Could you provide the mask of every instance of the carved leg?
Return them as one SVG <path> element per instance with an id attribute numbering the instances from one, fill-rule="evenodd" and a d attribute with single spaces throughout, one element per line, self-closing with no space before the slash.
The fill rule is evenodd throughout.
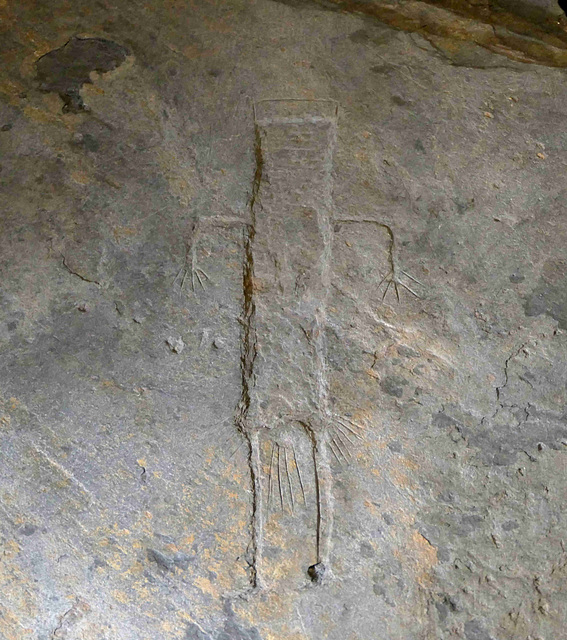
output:
<path id="1" fill-rule="evenodd" d="M 261 590 L 264 586 L 262 568 L 263 543 L 264 535 L 263 494 L 260 455 L 259 435 L 257 431 L 245 432 L 249 445 L 249 464 L 251 476 L 252 490 L 251 545 L 251 557 L 250 564 L 251 574 L 250 581 L 254 590 Z"/>
<path id="2" fill-rule="evenodd" d="M 317 508 L 317 562 L 309 567 L 308 574 L 313 582 L 320 584 L 323 580 L 324 576 L 330 572 L 330 560 L 333 519 L 332 475 L 328 457 L 328 435 L 327 431 L 317 432 L 310 431 L 312 442 L 316 492 Z"/>

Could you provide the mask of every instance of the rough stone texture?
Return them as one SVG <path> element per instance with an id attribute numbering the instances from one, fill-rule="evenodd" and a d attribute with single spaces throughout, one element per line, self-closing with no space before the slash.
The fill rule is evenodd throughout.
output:
<path id="1" fill-rule="evenodd" d="M 563 69 L 519 62 L 465 37 L 438 40 L 387 26 L 371 16 L 300 1 L 9 2 L 0 0 L 0 271 L 0 637 L 4 640 L 281 640 L 517 640 L 562 638 L 567 621 L 566 590 L 567 303 L 565 193 L 567 91 Z M 316 337 L 272 303 L 263 337 L 286 346 L 289 372 L 311 360 L 289 339 L 300 328 L 307 344 L 322 344 L 329 412 L 350 419 L 336 444 L 313 442 L 299 420 L 277 430 L 258 427 L 257 458 L 237 425 L 246 379 L 272 371 L 277 359 L 248 369 L 246 348 L 252 300 L 266 300 L 250 266 L 251 240 L 266 239 L 269 250 L 309 266 L 322 250 L 313 223 L 267 223 L 265 236 L 249 234 L 262 211 L 288 213 L 261 203 L 272 187 L 262 171 L 253 104 L 266 99 L 335 100 L 339 108 L 330 170 L 329 267 L 316 301 L 325 298 L 325 321 Z M 319 486 L 334 516 L 327 570 L 318 561 L 316 453 L 321 453 Z M 250 590 L 260 553 L 253 538 L 261 517 L 264 589 Z M 316 211 L 328 191 L 317 186 L 304 201 Z M 266 252 L 260 256 L 269 287 L 278 285 Z M 542 21 L 524 12 L 541 44 Z M 304 162 L 294 151 L 268 161 Z M 303 471 L 304 504 L 295 470 Z M 296 291 L 314 290 L 299 277 Z M 287 472 L 295 495 L 293 514 Z M 391 269 L 399 279 L 397 300 Z"/>
<path id="2" fill-rule="evenodd" d="M 51 51 L 40 58 L 36 64 L 38 78 L 41 90 L 57 92 L 64 101 L 64 112 L 76 112 L 87 109 L 83 102 L 79 92 L 83 84 L 92 82 L 90 78 L 90 73 L 95 72 L 104 73 L 114 69 L 123 62 L 127 54 L 127 50 L 116 43 L 100 38 L 82 38 L 72 37 L 62 48 Z M 96 145 L 91 143 L 90 150 L 97 151 Z"/>
<path id="3" fill-rule="evenodd" d="M 314 0 L 324 8 L 370 15 L 396 28 L 420 34 L 442 53 L 458 62 L 464 54 L 469 56 L 478 46 L 520 62 L 561 67 L 567 66 L 567 22 L 563 0 L 558 3 L 553 0 L 340 0 Z M 476 66 L 486 66 L 487 60 L 476 59 Z M 299 0 L 278 0 L 294 5 Z M 466 43 L 473 43 L 473 47 L 467 46 Z"/>

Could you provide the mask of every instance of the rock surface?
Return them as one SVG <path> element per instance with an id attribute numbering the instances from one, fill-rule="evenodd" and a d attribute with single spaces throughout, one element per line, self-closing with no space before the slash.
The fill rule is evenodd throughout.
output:
<path id="1" fill-rule="evenodd" d="M 562 637 L 567 623 L 567 514 L 567 273 L 564 169 L 567 164 L 565 38 L 560 12 L 552 2 L 337 3 L 262 0 L 115 2 L 0 2 L 0 638 L 8 640 L 457 640 L 548 640 Z M 261 100 L 304 101 L 301 114 L 272 116 L 260 126 Z M 333 122 L 334 139 L 319 136 L 324 118 Z M 338 111 L 321 115 L 321 100 L 332 101 Z M 423 11 L 419 22 L 408 22 L 406 11 Z M 262 589 L 251 590 L 261 567 Z M 254 400 L 250 388 L 269 390 Z"/>

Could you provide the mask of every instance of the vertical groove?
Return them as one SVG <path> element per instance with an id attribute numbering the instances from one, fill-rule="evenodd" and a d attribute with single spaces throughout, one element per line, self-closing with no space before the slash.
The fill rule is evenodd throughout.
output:
<path id="1" fill-rule="evenodd" d="M 325 327 L 327 323 L 326 307 L 330 289 L 333 234 L 331 221 L 332 213 L 332 170 L 336 139 L 336 120 L 337 112 L 335 112 L 335 120 L 331 121 L 325 160 L 325 188 L 324 201 L 318 211 L 318 222 L 324 245 L 321 274 L 324 296 L 318 309 L 316 318 L 318 331 L 315 347 L 317 362 L 317 378 L 319 409 L 319 418 L 323 423 L 317 434 L 312 432 L 314 468 L 317 496 L 317 562 L 322 573 L 315 573 L 316 581 L 320 582 L 329 564 L 332 532 L 334 520 L 332 486 L 333 481 L 328 458 L 328 431 L 330 427 L 331 417 L 329 402 L 329 388 L 327 370 Z"/>
<path id="2" fill-rule="evenodd" d="M 247 421 L 251 401 L 250 390 L 254 383 L 254 363 L 256 356 L 255 305 L 253 292 L 254 264 L 252 247 L 255 233 L 255 216 L 254 209 L 261 183 L 263 168 L 263 160 L 261 151 L 259 130 L 255 122 L 255 158 L 256 164 L 250 200 L 251 221 L 244 244 L 243 281 L 243 305 L 241 321 L 242 328 L 240 365 L 241 369 L 241 395 L 237 412 L 237 427 L 249 444 L 248 460 L 252 489 L 252 512 L 250 524 L 252 543 L 251 584 L 255 589 L 260 586 L 259 565 L 262 553 L 264 523 L 263 519 L 262 500 L 261 467 L 258 433 L 253 431 Z"/>
<path id="3" fill-rule="evenodd" d="M 333 236 L 331 220 L 332 206 L 332 170 L 333 158 L 336 141 L 336 120 L 330 125 L 329 140 L 325 155 L 325 179 L 326 187 L 324 201 L 321 208 L 317 210 L 319 228 L 323 239 L 324 249 L 322 260 L 321 277 L 325 296 L 317 310 L 316 320 L 318 329 L 318 333 L 315 343 L 315 349 L 317 361 L 317 381 L 320 413 L 324 420 L 328 420 L 330 416 L 329 404 L 328 400 L 329 394 L 326 360 L 326 349 L 324 329 L 326 325 L 326 306 L 330 288 L 330 279 Z"/>

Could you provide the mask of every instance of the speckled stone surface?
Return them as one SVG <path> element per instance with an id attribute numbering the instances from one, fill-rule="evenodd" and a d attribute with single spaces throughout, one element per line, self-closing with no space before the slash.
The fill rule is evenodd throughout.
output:
<path id="1" fill-rule="evenodd" d="M 553 640 L 562 638 L 567 620 L 567 465 L 567 186 L 567 87 L 561 53 L 535 46 L 529 55 L 466 36 L 396 29 L 350 3 L 176 0 L 76 2 L 0 0 L 0 636 L 5 640 Z M 534 43 L 559 15 L 554 4 L 534 1 L 516 15 L 534 24 Z M 480 31 L 492 22 L 475 13 Z"/>

